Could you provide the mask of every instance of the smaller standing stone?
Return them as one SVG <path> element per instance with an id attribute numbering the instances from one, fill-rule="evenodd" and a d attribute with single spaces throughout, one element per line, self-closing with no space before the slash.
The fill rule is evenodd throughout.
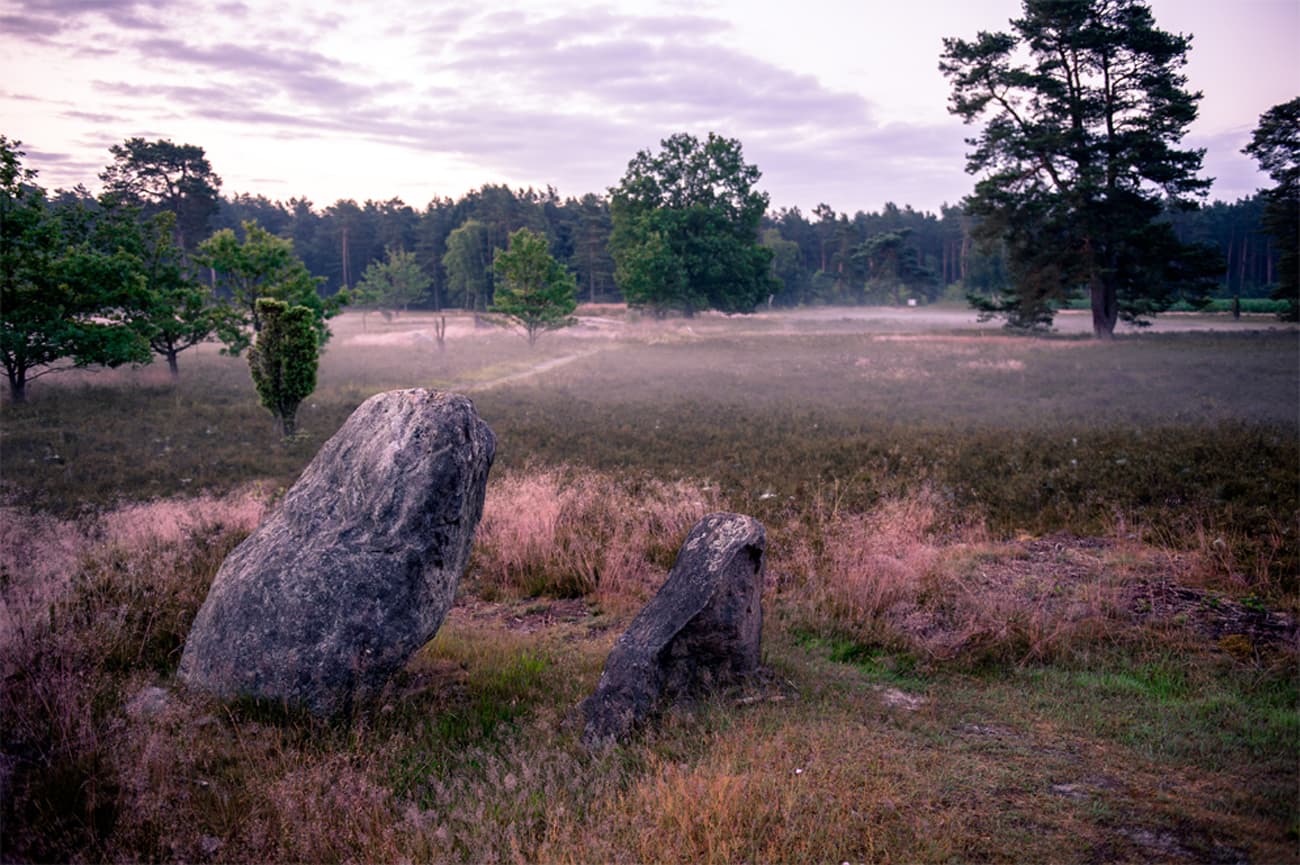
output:
<path id="1" fill-rule="evenodd" d="M 738 514 L 720 513 L 706 516 L 692 528 L 664 585 L 615 644 L 594 694 L 581 704 L 586 721 L 582 740 L 591 748 L 624 739 L 633 727 L 651 713 L 662 698 L 685 696 L 750 675 L 760 667 L 761 607 L 766 539 L 764 527 L 756 519 Z"/>

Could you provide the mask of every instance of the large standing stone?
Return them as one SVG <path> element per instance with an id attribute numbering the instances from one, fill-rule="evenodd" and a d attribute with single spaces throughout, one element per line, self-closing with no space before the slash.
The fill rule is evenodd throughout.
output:
<path id="1" fill-rule="evenodd" d="M 665 697 L 683 696 L 717 684 L 729 682 L 756 671 L 760 664 L 761 606 L 766 535 L 762 524 L 749 516 L 721 513 L 707 516 L 692 528 L 665 583 L 615 644 L 594 694 L 581 704 L 586 720 L 583 738 L 587 746 L 599 746 L 625 737 Z"/>
<path id="2" fill-rule="evenodd" d="M 179 677 L 191 686 L 225 697 L 243 695 L 303 706 L 320 715 L 337 714 L 377 692 L 391 674 L 435 634 L 452 602 L 482 511 L 486 481 L 495 451 L 495 436 L 464 396 L 421 389 L 381 393 L 364 402 L 320 451 L 274 513 L 225 560 L 194 623 L 180 663 Z"/>

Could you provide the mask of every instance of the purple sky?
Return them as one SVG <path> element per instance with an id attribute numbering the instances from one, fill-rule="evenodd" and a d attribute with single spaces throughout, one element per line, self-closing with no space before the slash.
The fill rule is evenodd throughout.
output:
<path id="1" fill-rule="evenodd" d="M 0 132 L 21 141 L 45 186 L 96 185 L 110 146 L 135 135 L 201 145 L 224 182 L 223 192 L 308 197 L 321 207 L 339 198 L 401 199 L 420 208 L 436 195 L 456 197 L 485 183 L 557 188 L 562 196 L 604 191 L 618 182 L 634 153 L 677 131 L 738 137 L 775 207 L 828 204 L 840 211 L 877 210 L 887 201 L 933 210 L 970 192 L 974 180 L 963 172 L 968 129 L 946 113 L 948 86 L 936 68 L 943 36 L 973 37 L 979 29 L 1002 29 L 1019 10 L 1019 0 L 914 0 L 910 3 L 816 0 L 779 4 L 736 0 L 684 3 L 467 3 L 211 2 L 154 0 L 0 0 Z M 1234 200 L 1270 183 L 1240 151 L 1263 110 L 1300 94 L 1300 3 L 1295 0 L 1151 0 L 1157 24 L 1195 37 L 1186 72 L 1191 87 L 1206 94 L 1185 145 L 1207 148 L 1204 174 L 1217 178 L 1211 197 Z"/>

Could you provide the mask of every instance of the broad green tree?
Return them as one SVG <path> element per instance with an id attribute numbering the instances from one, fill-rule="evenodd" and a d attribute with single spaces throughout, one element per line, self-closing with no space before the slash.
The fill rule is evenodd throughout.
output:
<path id="1" fill-rule="evenodd" d="M 110 366 L 149 362 L 149 347 L 138 332 L 126 324 L 133 309 L 140 304 L 141 284 L 137 258 L 121 248 L 116 239 L 124 223 L 97 219 L 78 203 L 66 213 L 56 213 L 35 181 L 36 173 L 22 165 L 21 143 L 0 135 L 0 362 L 5 368 L 12 402 L 25 402 L 30 380 L 69 368 L 100 364 Z"/>
<path id="2" fill-rule="evenodd" d="M 1218 265 L 1204 250 L 1180 245 L 1162 214 L 1168 202 L 1193 206 L 1211 184 L 1198 176 L 1203 152 L 1179 148 L 1183 133 L 1195 118 L 1200 94 L 1188 91 L 1182 70 L 1192 40 L 1157 29 L 1148 5 L 1138 0 L 1023 0 L 1023 17 L 1013 20 L 1009 32 L 981 32 L 973 41 L 945 38 L 940 68 L 952 85 L 950 110 L 968 123 L 987 119 L 968 157 L 968 172 L 982 174 L 966 204 L 984 242 L 1003 242 L 1016 290 L 986 305 L 986 311 L 1009 315 L 1013 323 L 1050 321 L 1053 308 L 1082 290 L 1089 296 L 1095 336 L 1110 337 L 1119 318 L 1139 324 L 1181 297 L 1198 298 L 1209 288 Z"/>
<path id="3" fill-rule="evenodd" d="M 1279 315 L 1285 320 L 1300 321 L 1300 97 L 1270 108 L 1262 116 L 1249 144 L 1242 151 L 1253 157 L 1277 185 L 1262 193 L 1266 202 L 1261 224 L 1279 243 L 1278 284 L 1272 296 L 1287 305 Z"/>
<path id="4" fill-rule="evenodd" d="M 106 191 L 115 193 L 125 201 L 141 205 L 149 216 L 165 209 L 175 215 L 174 230 L 179 245 L 188 254 L 207 235 L 210 221 L 219 209 L 219 191 L 222 181 L 212 168 L 202 147 L 190 144 L 178 145 L 168 140 L 147 141 L 137 136 L 109 149 L 114 161 L 99 175 Z"/>
<path id="5" fill-rule="evenodd" d="M 339 295 L 324 299 L 317 291 L 322 279 L 312 275 L 294 251 L 292 241 L 274 235 L 252 222 L 244 222 L 242 240 L 230 228 L 219 231 L 200 244 L 193 261 L 214 273 L 216 288 L 227 293 L 231 300 L 231 314 L 222 321 L 218 332 L 229 353 L 237 355 L 250 344 L 251 336 L 261 330 L 262 322 L 258 306 L 259 298 L 272 298 L 311 310 L 319 341 L 323 345 L 329 338 L 327 319 L 337 314 L 345 298 Z"/>
<path id="6" fill-rule="evenodd" d="M 759 242 L 759 226 L 768 203 L 768 195 L 754 188 L 761 175 L 757 167 L 745 162 L 739 142 L 710 133 L 705 142 L 682 132 L 662 141 L 659 153 L 641 152 L 631 161 L 619 186 L 611 189 L 612 249 L 618 283 L 628 303 L 662 313 L 675 309 L 689 315 L 700 309 L 715 309 L 725 312 L 751 312 L 780 288 L 771 273 L 772 252 Z"/>
<path id="7" fill-rule="evenodd" d="M 494 261 L 496 280 L 494 302 L 488 311 L 504 316 L 524 331 L 531 348 L 542 333 L 570 326 L 577 321 L 571 316 L 577 307 L 575 278 L 550 254 L 545 237 L 522 227 L 510 236 L 508 250 L 497 250 Z"/>
<path id="8" fill-rule="evenodd" d="M 282 435 L 287 438 L 294 434 L 296 427 L 296 415 L 300 405 L 315 389 L 320 346 L 316 324 L 316 312 L 310 308 L 270 298 L 261 298 L 257 300 L 257 313 L 262 326 L 248 352 L 250 371 L 261 402 L 280 422 Z"/>
<path id="9" fill-rule="evenodd" d="M 415 254 L 394 246 L 388 246 L 384 260 L 370 262 L 357 286 L 357 294 L 369 305 L 389 311 L 405 311 L 410 304 L 419 302 L 426 297 L 431 281 L 418 264 Z"/>
<path id="10" fill-rule="evenodd" d="M 133 324 L 143 333 L 154 353 L 166 359 L 171 378 L 179 378 L 178 356 L 181 352 L 207 341 L 229 317 L 229 309 L 215 301 L 211 290 L 192 276 L 182 261 L 183 252 L 173 239 L 174 213 L 161 212 L 139 224 L 138 252 L 143 280 L 143 304 Z"/>
<path id="11" fill-rule="evenodd" d="M 441 260 L 447 275 L 447 299 L 449 303 L 459 303 L 465 310 L 486 310 L 491 300 L 492 288 L 491 277 L 492 257 L 487 228 L 482 222 L 471 218 L 449 233 L 446 240 L 446 250 Z"/>

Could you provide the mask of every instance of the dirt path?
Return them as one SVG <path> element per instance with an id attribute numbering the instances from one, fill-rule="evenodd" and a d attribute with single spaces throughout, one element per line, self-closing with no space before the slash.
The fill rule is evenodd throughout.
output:
<path id="1" fill-rule="evenodd" d="M 459 388 L 457 390 L 465 393 L 482 391 L 506 384 L 510 384 L 536 376 L 578 360 L 606 350 L 611 347 L 607 346 L 602 348 L 595 348 L 543 361 L 521 371 L 504 375 L 487 381 Z"/>

